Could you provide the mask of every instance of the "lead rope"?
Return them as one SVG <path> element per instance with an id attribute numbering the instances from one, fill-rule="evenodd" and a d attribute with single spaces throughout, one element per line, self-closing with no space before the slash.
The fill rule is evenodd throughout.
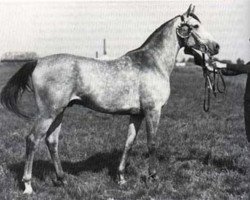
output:
<path id="1" fill-rule="evenodd" d="M 218 70 L 218 74 L 217 78 L 218 76 L 217 81 L 217 89 L 219 93 L 225 93 L 226 91 L 226 86 L 224 78 L 222 73 L 221 70 Z M 222 85 L 222 89 L 220 86 L 220 81 Z"/>
<path id="2" fill-rule="evenodd" d="M 208 112 L 210 108 L 210 104 L 211 92 L 212 90 L 213 92 L 214 97 L 216 97 L 216 88 L 219 93 L 225 93 L 226 89 L 226 86 L 224 78 L 222 74 L 221 69 L 217 69 L 217 73 L 215 69 L 216 67 L 217 66 L 213 66 L 213 81 L 211 80 L 210 73 L 206 66 L 205 55 L 203 52 L 202 57 L 203 61 L 202 65 L 203 71 L 203 75 L 205 79 L 205 86 L 204 97 L 203 108 L 205 112 Z M 216 76 L 217 74 L 217 78 Z M 221 86 L 222 84 L 222 88 Z"/>
<path id="3" fill-rule="evenodd" d="M 210 96 L 211 90 L 210 83 L 211 85 L 208 69 L 207 71 L 205 60 L 205 55 L 203 52 L 202 56 L 203 60 L 202 66 L 203 70 L 203 75 L 205 79 L 205 86 L 204 97 L 203 108 L 205 112 L 208 112 L 210 108 Z"/>

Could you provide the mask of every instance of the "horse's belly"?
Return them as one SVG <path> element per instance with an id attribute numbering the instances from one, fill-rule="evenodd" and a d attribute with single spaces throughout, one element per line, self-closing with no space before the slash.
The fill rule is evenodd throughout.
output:
<path id="1" fill-rule="evenodd" d="M 139 95 L 136 89 L 131 86 L 132 87 L 115 88 L 117 87 L 111 88 L 99 88 L 98 90 L 94 89 L 84 90 L 86 91 L 79 96 L 84 106 L 92 109 L 98 111 L 107 113 L 128 114 L 139 114 L 140 112 L 140 106 Z"/>
<path id="2" fill-rule="evenodd" d="M 109 97 L 108 97 L 104 99 L 100 99 L 95 97 L 92 97 L 88 95 L 89 96 L 84 96 L 80 97 L 82 103 L 81 104 L 86 107 L 87 107 L 96 111 L 107 113 L 120 114 L 139 114 L 140 112 L 140 104 L 135 101 L 128 98 L 123 100 L 119 99 L 113 99 Z"/>

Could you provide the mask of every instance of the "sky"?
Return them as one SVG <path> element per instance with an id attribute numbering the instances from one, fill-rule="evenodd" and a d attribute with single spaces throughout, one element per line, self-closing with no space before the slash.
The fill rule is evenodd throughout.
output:
<path id="1" fill-rule="evenodd" d="M 242 58 L 246 61 L 250 60 L 250 0 L 208 0 L 192 1 L 182 0 L 164 1 L 59 1 L 0 1 L 0 55 L 6 52 L 13 51 L 17 52 L 22 51 L 34 51 L 40 56 L 44 56 L 59 53 L 68 53 L 90 57 L 94 57 L 97 50 L 101 56 L 102 52 L 103 38 L 106 38 L 108 55 L 113 58 L 121 56 L 127 52 L 140 46 L 155 29 L 165 22 L 174 17 L 185 12 L 191 3 L 196 6 L 196 15 L 201 19 L 202 24 L 221 46 L 221 50 L 218 57 L 222 59 L 230 59 L 234 61 L 238 58 Z M 184 55 L 181 51 L 179 59 Z"/>

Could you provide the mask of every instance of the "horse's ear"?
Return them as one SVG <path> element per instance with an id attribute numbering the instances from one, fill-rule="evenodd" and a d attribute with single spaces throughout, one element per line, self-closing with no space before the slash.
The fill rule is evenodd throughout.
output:
<path id="1" fill-rule="evenodd" d="M 192 11 L 192 5 L 191 3 L 186 13 L 187 15 L 188 18 L 189 16 Z"/>
<path id="2" fill-rule="evenodd" d="M 195 6 L 193 6 L 191 13 L 193 13 L 194 15 L 195 10 Z"/>
<path id="3" fill-rule="evenodd" d="M 191 3 L 189 7 L 187 10 L 183 15 L 183 16 L 188 17 L 189 17 L 192 12 L 193 10 L 194 12 L 194 7 Z"/>
<path id="4" fill-rule="evenodd" d="M 191 3 L 190 5 L 186 12 L 182 15 L 182 19 L 187 18 L 189 18 L 189 16 L 194 16 L 195 6 L 194 7 Z M 198 18 L 196 16 L 193 18 Z M 197 19 L 198 21 L 200 20 L 198 19 Z"/>

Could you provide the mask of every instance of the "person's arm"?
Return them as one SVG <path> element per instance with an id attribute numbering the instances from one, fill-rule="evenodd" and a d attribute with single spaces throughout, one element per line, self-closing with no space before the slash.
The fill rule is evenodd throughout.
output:
<path id="1" fill-rule="evenodd" d="M 228 63 L 228 61 L 224 60 L 220 60 L 216 58 L 214 58 L 214 61 L 217 61 L 217 65 L 221 64 L 220 63 L 224 64 L 224 66 L 222 69 L 222 74 L 228 76 L 233 76 L 245 73 L 250 73 L 250 63 L 249 61 L 246 65 L 232 64 Z M 186 47 L 184 50 L 184 53 L 187 54 L 194 56 L 194 61 L 196 65 L 203 66 L 203 59 L 201 55 L 191 48 Z"/>
<path id="2" fill-rule="evenodd" d="M 222 69 L 221 71 L 223 75 L 228 76 L 233 76 L 242 74 L 242 72 L 231 70 L 224 68 L 226 69 Z"/>
<path id="3" fill-rule="evenodd" d="M 216 64 L 218 68 L 222 68 L 222 72 L 225 76 L 226 75 L 230 76 L 237 75 L 245 73 L 250 73 L 250 63 L 249 61 L 246 65 L 242 64 L 235 64 L 227 63 L 229 62 L 224 60 L 220 60 L 216 58 L 215 57 L 214 61 L 217 61 Z M 218 66 L 220 65 L 225 65 L 222 67 Z"/>
<path id="4" fill-rule="evenodd" d="M 227 64 L 227 69 L 230 70 L 240 73 L 240 74 L 245 73 L 250 73 L 250 63 L 245 64 L 247 65 L 241 64 Z"/>

